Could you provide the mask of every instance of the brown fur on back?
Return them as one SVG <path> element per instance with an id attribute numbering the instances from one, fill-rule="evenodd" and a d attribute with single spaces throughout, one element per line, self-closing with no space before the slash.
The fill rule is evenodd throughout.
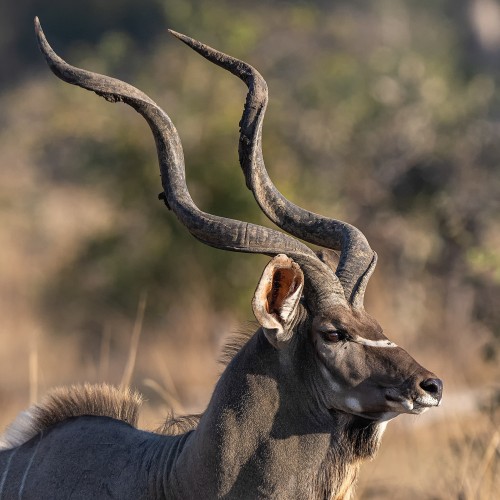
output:
<path id="1" fill-rule="evenodd" d="M 139 409 L 142 403 L 142 398 L 137 392 L 126 389 L 117 388 L 106 384 L 85 384 L 56 388 L 50 391 L 40 404 L 36 404 L 20 414 L 7 429 L 4 435 L 0 437 L 0 449 L 12 448 L 24 443 L 42 431 L 69 418 L 87 415 L 111 417 L 126 422 L 135 427 L 138 421 Z"/>

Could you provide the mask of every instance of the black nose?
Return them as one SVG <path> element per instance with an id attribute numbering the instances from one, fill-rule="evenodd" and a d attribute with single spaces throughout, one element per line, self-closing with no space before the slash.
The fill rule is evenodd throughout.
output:
<path id="1" fill-rule="evenodd" d="M 437 378 L 430 378 L 425 380 L 420 383 L 420 387 L 430 395 L 435 398 L 439 400 L 441 399 L 443 387 L 443 381 Z"/>

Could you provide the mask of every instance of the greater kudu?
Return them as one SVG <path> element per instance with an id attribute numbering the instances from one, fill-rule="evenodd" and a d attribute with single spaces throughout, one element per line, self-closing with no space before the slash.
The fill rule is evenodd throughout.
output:
<path id="1" fill-rule="evenodd" d="M 251 305 L 261 328 L 239 350 L 221 376 L 209 404 L 196 428 L 177 436 L 136 430 L 137 396 L 105 386 L 87 386 L 56 390 L 41 404 L 20 415 L 4 436 L 0 460 L 0 498 L 153 498 L 186 499 L 213 498 L 335 499 L 350 498 L 360 462 L 376 453 L 386 422 L 402 413 L 419 414 L 440 402 L 443 383 L 382 334 L 381 326 L 363 310 L 363 294 L 377 259 L 362 233 L 351 225 L 306 211 L 284 198 L 270 181 L 264 165 L 261 146 L 262 123 L 267 102 L 267 86 L 260 74 L 251 66 L 178 33 L 171 33 L 206 58 L 242 79 L 249 89 L 241 123 L 239 157 L 248 185 L 265 214 L 287 233 L 202 212 L 193 202 L 186 187 L 181 141 L 169 117 L 146 94 L 118 80 L 72 67 L 53 52 L 36 21 L 39 45 L 52 71 L 64 81 L 91 90 L 111 102 L 121 101 L 131 106 L 147 120 L 156 142 L 166 205 L 198 240 L 219 249 L 266 254 L 273 257 L 263 272 Z M 320 257 L 294 236 L 340 252 L 340 262 L 333 264 L 327 251 Z"/>

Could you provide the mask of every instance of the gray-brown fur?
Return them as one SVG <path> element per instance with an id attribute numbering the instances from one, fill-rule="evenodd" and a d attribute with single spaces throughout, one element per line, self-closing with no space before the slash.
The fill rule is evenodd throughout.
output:
<path id="1" fill-rule="evenodd" d="M 112 102 L 121 101 L 135 108 L 148 122 L 156 142 L 165 200 L 182 224 L 200 241 L 220 249 L 272 255 L 257 285 L 252 304 L 259 328 L 241 347 L 239 341 L 229 349 L 231 359 L 220 378 L 207 408 L 201 418 L 172 419 L 161 427 L 160 434 L 143 432 L 118 419 L 122 414 L 111 404 L 109 416 L 80 416 L 82 407 L 90 412 L 95 394 L 83 395 L 74 405 L 67 391 L 40 421 L 39 433 L 23 444 L 0 452 L 0 498 L 21 498 L 25 493 L 38 498 L 78 498 L 258 499 L 350 499 L 361 462 L 375 454 L 387 421 L 403 413 L 418 414 L 440 404 L 443 383 L 385 336 L 381 327 L 363 308 L 363 293 L 376 263 L 376 256 L 359 230 L 345 223 L 321 217 L 293 205 L 279 193 L 266 175 L 261 150 L 261 129 L 267 98 L 267 86 L 261 76 L 250 66 L 180 34 L 174 34 L 204 56 L 240 77 L 249 86 L 240 139 L 240 159 L 247 181 L 263 211 L 289 234 L 204 213 L 193 202 L 186 187 L 183 154 L 179 136 L 168 116 L 145 94 L 124 82 L 70 66 L 52 51 L 37 23 L 39 45 L 52 71 L 62 80 L 93 91 Z M 341 251 L 339 265 L 328 255 L 321 258 L 291 235 Z M 184 425 L 191 429 L 181 435 L 173 435 Z M 100 401 L 99 411 L 106 406 Z"/>

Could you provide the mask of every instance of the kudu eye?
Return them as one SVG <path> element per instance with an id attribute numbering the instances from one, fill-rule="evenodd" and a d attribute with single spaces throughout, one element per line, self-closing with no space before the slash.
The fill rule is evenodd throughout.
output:
<path id="1" fill-rule="evenodd" d="M 330 343 L 335 343 L 340 341 L 347 340 L 348 336 L 348 335 L 345 331 L 341 330 L 331 330 L 327 331 L 321 333 L 322 337 L 325 342 Z"/>

